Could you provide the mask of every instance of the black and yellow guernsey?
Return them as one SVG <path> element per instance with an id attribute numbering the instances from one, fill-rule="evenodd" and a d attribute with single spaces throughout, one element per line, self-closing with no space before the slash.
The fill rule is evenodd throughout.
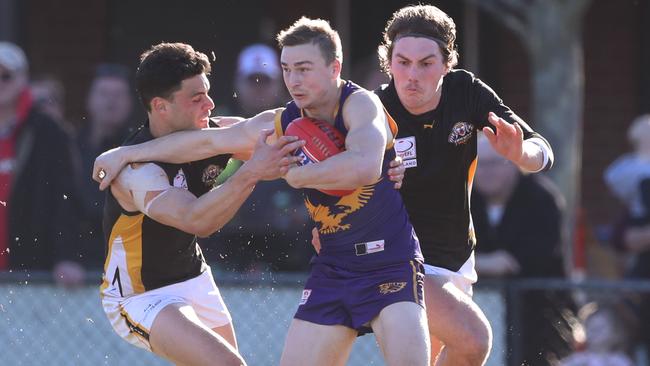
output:
<path id="1" fill-rule="evenodd" d="M 104 211 L 103 225 L 106 243 L 106 257 L 102 284 L 100 289 L 103 296 L 125 297 L 187 280 L 198 276 L 208 268 L 195 235 L 187 233 L 173 227 L 158 223 L 140 212 L 129 212 L 124 210 L 108 189 L 106 196 Z M 153 162 L 166 172 L 170 185 L 188 190 L 198 197 L 211 190 L 228 162 L 230 155 L 220 155 L 203 160 L 181 164 Z M 145 142 L 154 138 L 150 133 L 148 121 L 122 145 L 133 145 Z"/>

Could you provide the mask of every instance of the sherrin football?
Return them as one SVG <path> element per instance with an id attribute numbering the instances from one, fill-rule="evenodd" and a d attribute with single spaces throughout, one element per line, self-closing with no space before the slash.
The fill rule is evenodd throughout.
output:
<path id="1" fill-rule="evenodd" d="M 333 126 L 325 121 L 321 121 L 306 117 L 301 117 L 292 121 L 287 127 L 285 131 L 285 135 L 290 136 L 295 136 L 305 141 L 305 145 L 294 152 L 294 156 L 300 156 L 301 160 L 297 165 L 305 165 L 320 162 L 345 150 L 345 137 Z M 338 196 L 344 196 L 353 192 L 355 190 L 319 190 L 329 195 Z"/>

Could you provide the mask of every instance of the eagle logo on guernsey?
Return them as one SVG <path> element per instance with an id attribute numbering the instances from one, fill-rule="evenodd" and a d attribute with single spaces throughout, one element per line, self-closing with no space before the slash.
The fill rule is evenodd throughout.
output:
<path id="1" fill-rule="evenodd" d="M 474 127 L 473 125 L 467 122 L 458 122 L 453 125 L 450 134 L 448 138 L 448 142 L 457 145 L 464 144 L 469 140 L 472 135 Z"/>
<path id="2" fill-rule="evenodd" d="M 397 292 L 405 288 L 406 284 L 406 282 L 387 282 L 389 283 L 384 283 L 379 285 L 379 292 L 383 295 L 384 295 Z"/>
<path id="3" fill-rule="evenodd" d="M 213 164 L 212 164 L 208 166 L 203 170 L 202 178 L 202 182 L 207 186 L 213 186 L 218 176 L 223 172 L 224 168 L 221 167 Z"/>
<path id="4" fill-rule="evenodd" d="M 319 232 L 323 234 L 329 234 L 350 229 L 350 224 L 342 224 L 342 221 L 349 215 L 365 206 L 372 196 L 376 186 L 379 182 L 361 187 L 350 194 L 342 197 L 333 205 L 327 206 L 319 204 L 315 205 L 307 198 L 305 198 L 305 203 L 311 219 L 320 224 Z"/>

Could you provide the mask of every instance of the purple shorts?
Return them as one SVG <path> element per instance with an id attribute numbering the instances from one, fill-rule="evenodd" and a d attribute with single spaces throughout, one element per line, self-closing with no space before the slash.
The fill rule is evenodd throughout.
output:
<path id="1" fill-rule="evenodd" d="M 372 332 L 369 326 L 369 322 L 380 313 L 382 309 L 394 303 L 406 301 L 416 303 L 424 307 L 423 287 L 424 275 L 423 265 L 417 261 L 413 260 L 370 271 L 351 271 L 325 264 L 313 264 L 309 278 L 305 285 L 299 307 L 294 317 L 303 320 L 322 325 L 343 325 L 356 330 L 361 334 Z"/>

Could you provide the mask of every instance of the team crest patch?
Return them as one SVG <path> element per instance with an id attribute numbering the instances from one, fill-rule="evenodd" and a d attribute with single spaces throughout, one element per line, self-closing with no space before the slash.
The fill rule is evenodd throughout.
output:
<path id="1" fill-rule="evenodd" d="M 308 299 L 310 296 L 312 290 L 310 289 L 305 289 L 302 291 L 302 295 L 299 305 L 303 305 L 307 303 Z"/>
<path id="2" fill-rule="evenodd" d="M 204 169 L 202 176 L 202 182 L 207 186 L 213 186 L 215 182 L 217 177 L 222 173 L 224 169 L 222 167 L 212 164 L 211 164 Z"/>
<path id="3" fill-rule="evenodd" d="M 186 178 L 186 177 L 182 169 L 179 169 L 179 170 L 173 181 L 173 186 L 178 188 L 182 188 L 186 190 L 188 189 Z"/>
<path id="4" fill-rule="evenodd" d="M 474 127 L 473 125 L 467 122 L 457 122 L 452 128 L 451 132 L 448 138 L 448 142 L 453 144 L 458 145 L 465 143 L 469 140 L 472 135 Z"/>
<path id="5" fill-rule="evenodd" d="M 384 295 L 397 292 L 405 288 L 406 284 L 406 282 L 391 282 L 387 283 L 384 283 L 380 285 L 379 286 L 379 292 Z"/>

